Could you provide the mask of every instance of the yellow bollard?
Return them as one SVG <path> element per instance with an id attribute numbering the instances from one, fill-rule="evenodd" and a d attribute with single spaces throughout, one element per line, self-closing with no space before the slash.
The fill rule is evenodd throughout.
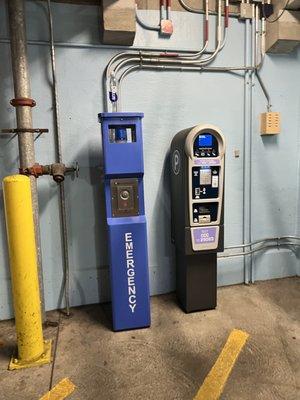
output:
<path id="1" fill-rule="evenodd" d="M 4 178 L 3 183 L 3 190 L 10 265 L 14 308 L 17 337 L 18 351 L 18 358 L 12 358 L 9 365 L 9 370 L 24 368 L 49 363 L 51 362 L 51 341 L 44 341 L 42 328 L 41 309 L 39 290 L 37 264 L 37 255 L 34 228 L 30 181 L 27 176 L 19 175 L 14 175 Z"/>

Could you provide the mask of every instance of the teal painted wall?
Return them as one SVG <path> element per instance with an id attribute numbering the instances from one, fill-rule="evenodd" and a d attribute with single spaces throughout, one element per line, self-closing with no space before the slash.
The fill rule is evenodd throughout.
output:
<path id="1" fill-rule="evenodd" d="M 148 225 L 151 294 L 165 293 L 175 289 L 174 253 L 170 240 L 170 204 L 167 154 L 172 137 L 181 129 L 203 122 L 213 123 L 222 129 L 227 141 L 225 205 L 225 246 L 242 244 L 243 198 L 243 109 L 244 77 L 221 73 L 142 72 L 131 74 L 125 81 L 123 91 L 123 110 L 144 112 L 145 184 L 146 210 Z M 66 179 L 71 275 L 71 305 L 77 305 L 107 301 L 109 297 L 109 288 L 103 188 L 101 177 L 101 140 L 97 114 L 103 110 L 102 93 L 102 75 L 109 60 L 118 50 L 109 48 L 97 49 L 69 48 L 57 47 L 57 64 L 64 160 L 67 165 L 78 161 L 80 166 L 80 179 Z M 290 55 L 266 57 L 261 74 L 270 92 L 274 110 L 282 112 L 282 132 L 279 136 L 262 139 L 259 133 L 259 114 L 265 111 L 265 100 L 259 86 L 255 81 L 253 96 L 252 233 L 253 240 L 271 236 L 300 233 L 299 203 L 300 97 L 300 53 L 299 49 Z M 62 279 L 61 245 L 59 227 L 57 186 L 47 176 L 38 180 L 46 309 L 57 308 Z M 49 49 L 45 46 L 28 45 L 33 98 L 38 102 L 33 112 L 34 127 L 49 128 L 50 132 L 36 141 L 37 161 L 42 164 L 53 163 L 54 157 L 53 124 Z M 53 4 L 55 39 L 62 42 L 99 43 L 99 11 L 97 7 Z M 196 50 L 201 47 L 202 16 L 185 13 L 173 12 L 175 32 L 171 39 L 159 39 L 156 33 L 138 29 L 136 45 L 154 47 Z M 15 127 L 15 113 L 9 102 L 13 95 L 9 45 L 1 41 L 8 37 L 6 4 L 4 0 L 0 1 L 0 128 Z M 300 272 L 298 255 L 289 249 L 272 249 L 254 256 L 255 279 L 266 279 L 295 275 Z M 12 317 L 12 305 L 3 212 L 2 192 L 0 190 L 0 319 Z M 244 47 L 245 25 L 237 20 L 231 20 L 228 43 L 213 65 L 241 65 L 244 61 Z M 28 40 L 48 40 L 46 4 L 41 1 L 27 1 Z M 244 282 L 243 258 L 219 259 L 218 278 L 219 286 Z M 0 178 L 16 172 L 18 167 L 17 141 L 0 138 Z M 156 21 L 157 13 L 153 11 L 141 13 L 150 21 Z M 234 150 L 240 150 L 240 158 L 234 158 Z"/>

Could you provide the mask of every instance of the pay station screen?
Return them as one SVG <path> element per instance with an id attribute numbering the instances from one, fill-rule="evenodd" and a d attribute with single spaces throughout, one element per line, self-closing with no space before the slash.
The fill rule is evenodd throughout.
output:
<path id="1" fill-rule="evenodd" d="M 212 134 L 208 133 L 200 133 L 196 138 L 194 142 L 194 156 L 197 157 L 217 157 L 218 155 L 218 143 L 216 139 Z"/>
<path id="2" fill-rule="evenodd" d="M 213 142 L 213 138 L 211 134 L 202 134 L 198 136 L 198 146 L 199 148 L 204 147 L 212 147 Z"/>

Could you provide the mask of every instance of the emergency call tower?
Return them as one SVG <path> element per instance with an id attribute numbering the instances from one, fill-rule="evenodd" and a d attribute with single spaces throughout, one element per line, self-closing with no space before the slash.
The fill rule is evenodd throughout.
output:
<path id="1" fill-rule="evenodd" d="M 141 121 L 143 117 L 143 113 L 101 113 L 98 118 L 102 128 L 102 137 L 104 164 L 106 211 L 109 248 L 113 327 L 115 331 L 141 328 L 150 326 L 150 305 L 146 223 L 144 204 L 143 178 L 144 172 L 142 135 Z"/>

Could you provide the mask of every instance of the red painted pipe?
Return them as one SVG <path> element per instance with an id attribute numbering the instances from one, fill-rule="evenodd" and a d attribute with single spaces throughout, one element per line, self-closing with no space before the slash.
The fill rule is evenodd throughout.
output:
<path id="1" fill-rule="evenodd" d="M 177 53 L 168 52 L 164 53 L 160 53 L 160 57 L 177 57 L 180 55 Z"/>
<path id="2" fill-rule="evenodd" d="M 225 7 L 225 27 L 228 28 L 229 24 L 229 7 L 227 4 Z"/>

